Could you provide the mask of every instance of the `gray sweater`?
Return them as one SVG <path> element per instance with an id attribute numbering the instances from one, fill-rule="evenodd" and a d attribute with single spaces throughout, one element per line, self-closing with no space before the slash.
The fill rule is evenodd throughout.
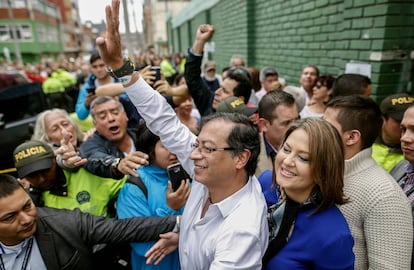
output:
<path id="1" fill-rule="evenodd" d="M 405 270 L 410 269 L 411 259 L 413 232 L 411 208 L 405 195 L 394 179 L 371 158 L 371 147 L 360 152 L 350 159 L 345 161 L 344 194 L 349 197 L 350 202 L 341 206 L 340 209 L 343 213 L 348 223 L 355 242 L 354 248 L 355 258 L 355 269 L 361 270 L 368 269 L 394 270 L 398 269 Z"/>

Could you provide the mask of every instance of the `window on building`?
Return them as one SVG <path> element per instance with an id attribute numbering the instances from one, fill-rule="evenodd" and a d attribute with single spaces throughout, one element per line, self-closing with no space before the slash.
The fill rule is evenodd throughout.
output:
<path id="1" fill-rule="evenodd" d="M 39 42 L 46 42 L 47 40 L 46 30 L 45 26 L 41 25 L 38 25 L 36 28 Z"/>
<path id="2" fill-rule="evenodd" d="M 57 42 L 59 41 L 58 37 L 58 33 L 57 29 L 51 28 L 49 28 L 48 31 L 48 41 L 51 42 Z"/>
<path id="3" fill-rule="evenodd" d="M 27 8 L 26 1 L 27 0 L 11 0 L 11 7 L 14 8 Z M 4 0 L 0 0 L 0 8 L 9 8 L 9 6 L 8 1 Z M 37 4 L 32 2 L 32 5 L 35 6 Z M 40 1 L 38 0 L 31 0 L 34 1 Z"/>
<path id="4" fill-rule="evenodd" d="M 13 0 L 12 2 L 12 6 L 16 8 L 24 8 L 26 7 L 25 2 L 25 0 Z"/>
<path id="5" fill-rule="evenodd" d="M 31 40 L 33 39 L 32 30 L 31 26 L 26 24 L 20 24 L 22 25 L 17 25 L 17 35 L 19 39 L 24 40 Z"/>
<path id="6" fill-rule="evenodd" d="M 44 12 L 44 9 L 45 7 L 42 1 L 38 0 L 31 0 L 31 6 L 33 10 L 34 11 L 38 11 L 42 13 Z"/>
<path id="7" fill-rule="evenodd" d="M 47 14 L 53 17 L 58 18 L 59 16 L 58 17 L 58 12 L 55 5 L 51 6 L 53 5 L 47 5 L 46 8 L 46 14 Z"/>
<path id="8" fill-rule="evenodd" d="M 33 39 L 32 31 L 32 27 L 30 25 L 26 24 L 17 24 L 15 25 L 0 25 L 0 41 L 4 42 L 8 41 L 12 41 L 15 35 L 17 40 L 25 41 L 29 41 Z"/>
<path id="9" fill-rule="evenodd" d="M 0 42 L 12 41 L 11 40 L 10 32 L 9 30 L 9 26 L 7 25 L 0 25 Z"/>
<path id="10" fill-rule="evenodd" d="M 70 43 L 72 39 L 71 40 L 71 35 L 67 33 L 66 33 L 62 35 L 64 36 L 64 42 L 65 44 L 69 44 Z"/>

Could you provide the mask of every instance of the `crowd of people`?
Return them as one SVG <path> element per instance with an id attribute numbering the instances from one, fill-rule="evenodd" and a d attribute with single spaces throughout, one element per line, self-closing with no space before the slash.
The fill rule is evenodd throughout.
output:
<path id="1" fill-rule="evenodd" d="M 44 72 L 38 69 L 32 77 L 42 82 L 52 108 L 38 115 L 31 140 L 23 143 L 15 149 L 13 156 L 18 178 L 4 174 L 0 178 L 0 269 L 299 269 L 413 269 L 414 149 L 414 98 L 405 93 L 389 95 L 378 105 L 371 97 L 371 83 L 368 77 L 357 74 L 321 74 L 316 65 L 306 65 L 298 76 L 299 86 L 287 84 L 275 66 L 247 67 L 242 55 L 234 55 L 219 76 L 214 61 L 203 62 L 204 45 L 214 37 L 215 27 L 204 23 L 198 27 L 194 41 L 185 58 L 178 54 L 172 59 L 157 56 L 152 47 L 134 61 L 123 57 L 119 29 L 119 0 L 114 0 L 106 10 L 107 29 L 105 36 L 95 40 L 99 51 L 92 54 L 89 63 L 76 64 L 76 60 Z M 172 187 L 170 171 L 178 162 L 188 175 L 176 188 Z M 152 66 L 160 66 L 161 78 L 157 79 L 157 71 Z"/>

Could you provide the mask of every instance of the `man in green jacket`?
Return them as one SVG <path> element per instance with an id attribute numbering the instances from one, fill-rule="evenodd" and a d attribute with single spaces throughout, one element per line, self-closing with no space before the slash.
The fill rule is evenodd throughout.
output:
<path id="1" fill-rule="evenodd" d="M 21 144 L 14 150 L 14 162 L 19 177 L 24 178 L 30 182 L 31 186 L 29 191 L 37 206 L 44 206 L 65 209 L 73 209 L 78 208 L 82 211 L 99 216 L 108 216 L 108 206 L 110 206 L 110 202 L 115 200 L 126 179 L 116 180 L 109 178 L 102 178 L 91 173 L 82 167 L 75 171 L 71 171 L 60 168 L 57 164 L 53 150 L 48 144 L 42 141 L 33 140 Z"/>
<path id="2" fill-rule="evenodd" d="M 380 106 L 382 114 L 382 119 L 383 121 L 380 135 L 377 139 L 372 148 L 372 156 L 378 164 L 388 172 L 390 172 L 397 163 L 404 159 L 400 144 L 401 130 L 400 124 L 406 109 L 414 102 L 414 98 L 405 93 L 399 93 L 388 96 L 382 101 Z"/>

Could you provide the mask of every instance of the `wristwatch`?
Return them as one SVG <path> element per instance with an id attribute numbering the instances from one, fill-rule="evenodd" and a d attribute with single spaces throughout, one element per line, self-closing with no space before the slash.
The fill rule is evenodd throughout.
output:
<path id="1" fill-rule="evenodd" d="M 130 77 L 135 70 L 135 66 L 133 62 L 128 58 L 124 58 L 124 62 L 123 66 L 116 70 L 112 70 L 111 66 L 107 68 L 107 73 L 112 77 L 116 79 L 120 79 L 124 77 L 129 76 Z"/>
<path id="2" fill-rule="evenodd" d="M 111 167 L 113 170 L 119 170 L 117 169 L 119 162 L 120 164 L 121 159 L 120 158 L 116 158 L 112 160 Z"/>

